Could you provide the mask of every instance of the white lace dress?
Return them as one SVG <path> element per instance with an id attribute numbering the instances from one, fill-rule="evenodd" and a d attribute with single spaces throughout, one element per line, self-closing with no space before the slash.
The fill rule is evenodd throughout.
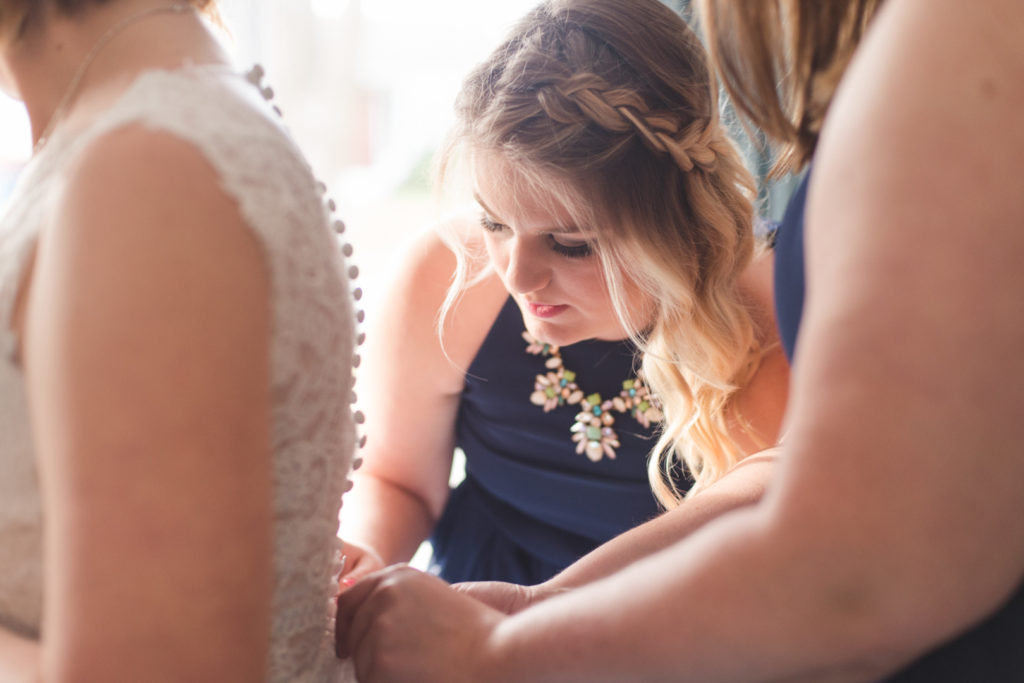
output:
<path id="1" fill-rule="evenodd" d="M 242 214 L 264 248 L 271 279 L 272 340 L 270 356 L 275 497 L 274 560 L 275 581 L 267 679 L 274 682 L 350 680 L 349 670 L 334 658 L 327 601 L 336 584 L 338 512 L 355 448 L 351 375 L 356 328 L 347 268 L 331 226 L 330 212 L 308 166 L 255 86 L 225 67 L 193 66 L 174 71 L 150 71 L 142 74 L 116 105 L 84 133 L 54 137 L 23 172 L 6 213 L 0 217 L 0 627 L 38 639 L 43 601 L 43 515 L 21 370 L 17 358 L 18 341 L 11 328 L 12 306 L 41 227 L 41 210 L 61 182 L 60 168 L 87 142 L 122 125 L 138 123 L 172 134 L 195 146 L 218 172 L 224 191 L 237 201 Z"/>

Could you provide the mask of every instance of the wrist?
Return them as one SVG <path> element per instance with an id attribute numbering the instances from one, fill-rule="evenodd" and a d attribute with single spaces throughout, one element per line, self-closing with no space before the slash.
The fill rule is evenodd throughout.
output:
<path id="1" fill-rule="evenodd" d="M 528 617 L 501 615 L 489 631 L 488 637 L 481 649 L 483 653 L 478 677 L 471 680 L 485 680 L 491 683 L 552 683 L 565 680 L 570 672 L 565 669 L 564 654 L 565 644 L 551 633 L 532 615 Z"/>

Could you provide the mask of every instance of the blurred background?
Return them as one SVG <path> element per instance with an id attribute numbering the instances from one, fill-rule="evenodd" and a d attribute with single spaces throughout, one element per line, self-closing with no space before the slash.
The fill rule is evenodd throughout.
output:
<path id="1" fill-rule="evenodd" d="M 345 238 L 353 244 L 366 306 L 371 312 L 381 279 L 387 277 L 392 254 L 405 237 L 436 218 L 428 183 L 429 163 L 450 122 L 452 104 L 462 77 L 496 45 L 513 21 L 535 4 L 535 0 L 506 0 L 494 3 L 469 0 L 335 0 L 219 0 L 229 33 L 226 43 L 241 70 L 257 62 L 263 65 L 288 128 L 310 159 L 316 173 L 326 185 L 348 227 Z M 28 121 L 20 104 L 0 93 L 0 209 L 30 153 Z M 768 165 L 763 155 L 750 151 L 752 166 L 763 171 Z M 687 12 L 688 0 L 663 0 L 681 12 Z M 772 201 L 765 211 L 775 215 L 782 201 Z"/>
<path id="2" fill-rule="evenodd" d="M 463 76 L 496 46 L 510 25 L 537 0 L 505 0 L 491 3 L 472 0 L 330 0 L 218 0 L 229 33 L 224 40 L 240 71 L 261 63 L 285 123 L 323 181 L 347 226 L 344 239 L 352 244 L 360 275 L 356 284 L 364 290 L 363 306 L 371 317 L 399 247 L 412 234 L 438 218 L 429 185 L 430 162 L 451 121 L 452 105 Z M 21 104 L 0 93 L 0 212 L 31 152 L 29 124 Z M 763 189 L 766 215 L 777 218 L 788 194 L 789 182 Z M 764 153 L 746 146 L 752 168 L 762 175 L 771 163 Z M 689 0 L 662 0 L 688 17 Z M 424 567 L 430 547 L 423 546 L 413 565 Z M 461 459 L 456 458 L 453 481 L 461 477 Z"/>
<path id="3" fill-rule="evenodd" d="M 377 280 L 385 276 L 393 250 L 406 236 L 435 218 L 428 185 L 428 164 L 450 121 L 451 106 L 462 77 L 495 46 L 509 25 L 534 4 L 534 0 L 505 0 L 497 4 L 472 0 L 436 0 L 427 4 L 418 0 L 219 0 L 219 5 L 230 33 L 225 42 L 240 69 L 262 63 L 287 127 L 309 158 L 318 177 L 326 183 L 348 227 L 345 238 L 353 243 L 368 307 L 372 307 Z M 0 93 L 0 206 L 1 210 L 21 168 L 31 155 L 28 120 L 20 103 Z"/>

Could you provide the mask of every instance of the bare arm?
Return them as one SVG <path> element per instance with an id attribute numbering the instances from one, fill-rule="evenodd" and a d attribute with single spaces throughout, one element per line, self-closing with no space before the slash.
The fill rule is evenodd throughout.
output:
<path id="1" fill-rule="evenodd" d="M 749 457 L 737 465 L 724 477 L 691 499 L 687 499 L 679 506 L 640 526 L 626 532 L 595 550 L 546 583 L 546 587 L 553 591 L 577 587 L 612 574 L 639 559 L 655 553 L 676 543 L 713 519 L 729 511 L 750 505 L 760 500 L 768 485 L 775 463 L 774 455 L 767 453 Z"/>
<path id="2" fill-rule="evenodd" d="M 442 349 L 437 332 L 437 316 L 455 268 L 455 257 L 433 231 L 420 236 L 409 249 L 369 333 L 358 381 L 361 404 L 367 417 L 365 460 L 345 501 L 342 518 L 342 538 L 373 552 L 384 564 L 408 560 L 431 531 L 446 502 L 454 446 L 456 413 L 463 384 L 463 373 L 473 359 L 507 294 L 495 277 L 470 288 L 449 315 L 445 333 L 446 349 Z M 378 562 L 360 562 L 350 568 L 353 579 L 377 567 Z"/>
<path id="3" fill-rule="evenodd" d="M 47 519 L 44 634 L 41 647 L 42 678 L 49 681 L 256 681 L 264 675 L 271 596 L 271 480 L 269 424 L 269 280 L 259 245 L 219 186 L 217 176 L 196 150 L 173 138 L 133 127 L 107 135 L 68 170 L 68 186 L 38 247 L 30 288 L 21 313 L 24 364 Z"/>
<path id="4" fill-rule="evenodd" d="M 868 680 L 977 622 L 1019 584 L 1024 563 L 1019 483 L 1024 475 L 1019 407 L 1024 399 L 1024 324 L 1019 314 L 1024 213 L 1019 190 L 1024 140 L 1019 123 L 1023 66 L 1016 40 L 1024 15 L 1016 2 L 990 2 L 966 12 L 954 2 L 892 1 L 837 101 L 820 149 L 808 213 L 808 299 L 795 370 L 791 420 L 780 489 L 763 510 L 733 515 L 658 559 L 539 610 L 506 631 L 513 642 L 542 623 L 569 628 L 560 613 L 590 624 L 587 601 L 644 605 L 596 630 L 576 627 L 576 643 L 610 642 L 615 633 L 646 627 L 695 646 L 672 654 L 643 648 L 627 670 L 690 671 L 694 680 Z M 700 619 L 673 620 L 670 610 L 681 606 Z M 616 670 L 610 655 L 593 666 Z"/>
<path id="5" fill-rule="evenodd" d="M 611 576 L 466 634 L 478 655 L 459 662 L 462 670 L 486 680 L 575 681 L 631 680 L 759 681 L 864 681 L 878 678 L 985 617 L 1019 585 L 1024 567 L 1024 518 L 1018 486 L 1023 479 L 1024 323 L 1019 313 L 1019 293 L 1024 290 L 1024 207 L 1019 189 L 1024 153 L 1023 107 L 1024 62 L 1018 46 L 1024 8 L 1012 0 L 978 2 L 968 11 L 952 0 L 889 0 L 854 65 L 829 118 L 819 151 L 808 211 L 808 298 L 793 379 L 789 429 L 777 481 L 761 505 L 726 514 L 667 550 Z M 413 628 L 407 615 L 399 636 L 420 644 L 405 650 L 403 662 L 388 662 L 394 680 L 452 680 L 441 644 Z M 371 616 L 398 612 L 395 594 L 428 580 L 398 571 L 382 592 L 389 602 L 368 597 L 365 603 Z M 386 627 L 348 644 L 370 663 L 390 644 Z M 417 607 L 437 612 L 440 607 L 422 602 Z"/>
<path id="6" fill-rule="evenodd" d="M 643 558 L 670 547 L 712 520 L 727 512 L 756 503 L 763 495 L 771 478 L 776 460 L 773 449 L 746 458 L 731 469 L 727 475 L 692 498 L 686 499 L 677 507 L 612 539 L 580 559 L 551 579 L 535 586 L 522 586 L 500 582 L 471 582 L 456 584 L 455 588 L 505 613 L 516 613 L 537 602 L 608 576 Z"/>

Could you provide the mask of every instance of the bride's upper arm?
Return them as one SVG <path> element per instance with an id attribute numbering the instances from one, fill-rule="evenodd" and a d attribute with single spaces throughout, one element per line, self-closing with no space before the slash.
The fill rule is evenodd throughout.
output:
<path id="1" fill-rule="evenodd" d="M 220 187 L 216 173 L 194 148 L 168 135 L 133 126 L 110 133 L 90 145 L 65 172 L 67 183 L 42 233 L 25 302 L 22 335 L 25 372 L 47 524 L 43 666 L 47 680 L 255 680 L 264 674 L 271 595 L 271 483 L 269 365 L 269 277 L 260 245 Z"/>

